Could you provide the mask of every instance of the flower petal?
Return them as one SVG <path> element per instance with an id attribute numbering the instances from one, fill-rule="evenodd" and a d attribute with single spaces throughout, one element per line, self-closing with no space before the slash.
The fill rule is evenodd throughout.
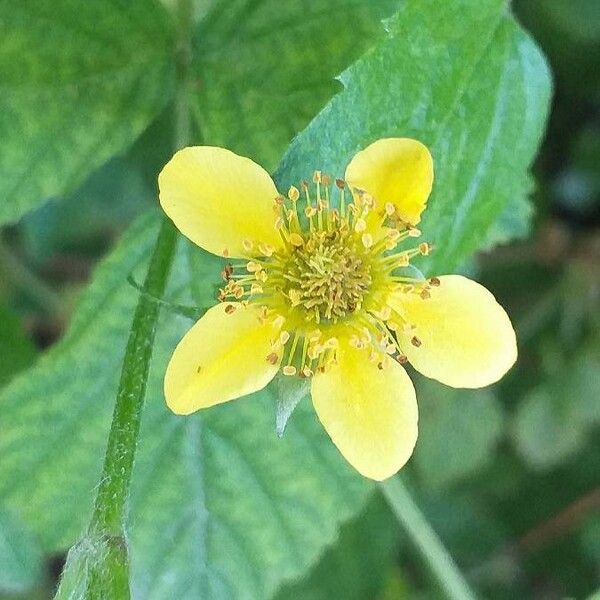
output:
<path id="1" fill-rule="evenodd" d="M 313 403 L 319 419 L 335 444 L 346 460 L 364 476 L 380 481 L 390 477 L 400 469 L 411 456 L 417 437 L 418 413 L 414 388 L 406 371 L 395 361 L 381 371 L 375 363 L 369 361 L 367 351 L 354 349 L 348 345 L 339 349 L 337 363 L 330 365 L 324 373 L 317 373 L 313 378 L 311 391 Z"/>
<path id="2" fill-rule="evenodd" d="M 160 201 L 163 209 L 182 233 L 199 246 L 219 256 L 244 257 L 257 254 L 244 248 L 244 240 L 251 241 L 256 249 L 256 243 L 270 244 L 276 248 L 282 247 L 282 241 L 275 225 L 274 201 L 278 194 L 276 187 L 268 173 L 253 161 L 222 148 L 205 146 L 185 148 L 177 152 L 165 166 L 159 176 Z"/>
<path id="3" fill-rule="evenodd" d="M 420 216 L 424 209 L 433 184 L 433 160 L 427 147 L 420 142 L 409 138 L 387 138 L 376 141 L 355 155 L 347 167 L 345 177 L 350 186 L 366 191 L 375 199 L 379 208 L 383 207 L 388 202 L 393 204 L 399 217 L 415 226 L 420 220 Z"/>
<path id="4" fill-rule="evenodd" d="M 259 308 L 233 303 L 222 303 L 213 307 L 190 329 L 177 346 L 167 368 L 164 384 L 164 388 L 167 405 L 175 414 L 189 414 L 199 409 L 222 403 L 259 390 L 266 386 L 277 373 L 281 356 L 273 364 L 266 359 L 272 352 L 270 340 L 277 337 L 277 331 L 272 324 L 259 323 Z M 230 315 L 225 311 L 231 311 L 229 305 L 235 309 Z"/>
<path id="5" fill-rule="evenodd" d="M 394 306 L 416 328 L 410 332 L 399 333 L 399 339 L 402 349 L 413 366 L 424 375 L 453 387 L 468 388 L 479 388 L 493 383 L 500 379 L 515 362 L 517 355 L 516 337 L 508 315 L 486 288 L 471 280 L 456 274 L 439 277 L 440 285 L 430 289 L 431 298 L 423 299 L 416 294 L 405 294 L 393 300 Z M 413 336 L 417 337 L 418 346 L 410 342 Z"/>

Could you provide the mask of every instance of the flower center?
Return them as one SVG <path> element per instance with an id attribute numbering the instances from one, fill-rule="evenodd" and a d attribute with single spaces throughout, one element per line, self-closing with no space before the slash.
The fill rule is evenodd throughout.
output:
<path id="1" fill-rule="evenodd" d="M 331 231 L 316 230 L 308 234 L 302 245 L 294 248 L 282 271 L 284 282 L 282 291 L 293 307 L 298 307 L 306 313 L 307 320 L 316 322 L 329 321 L 335 322 L 360 309 L 372 282 L 371 272 L 372 266 L 361 244 L 347 227 L 337 227 Z"/>
<path id="2" fill-rule="evenodd" d="M 253 258 L 246 262 L 227 264 L 222 274 L 226 282 L 219 295 L 221 301 L 234 300 L 244 304 L 252 303 L 261 306 L 261 322 L 271 322 L 275 327 L 271 353 L 265 359 L 274 364 L 281 361 L 283 374 L 308 377 L 335 361 L 340 338 L 356 348 L 364 348 L 368 356 L 382 368 L 392 359 L 402 362 L 405 358 L 395 333 L 401 328 L 410 330 L 411 325 L 387 303 L 392 293 L 417 294 L 426 300 L 431 285 L 438 285 L 435 281 L 398 272 L 408 266 L 412 257 L 427 254 L 431 247 L 426 243 L 392 254 L 400 243 L 421 234 L 414 226 L 401 220 L 391 202 L 380 204 L 365 192 L 357 189 L 348 190 L 346 182 L 337 179 L 333 188 L 331 179 L 317 171 L 313 177 L 314 188 L 303 180 L 299 189 L 292 186 L 287 195 L 274 198 L 275 225 L 281 236 L 283 248 L 277 249 L 254 240 L 244 240 L 244 247 Z M 236 311 L 235 303 L 226 307 L 227 313 Z M 330 193 L 332 188 L 337 191 L 337 199 Z M 412 343 L 420 345 L 420 340 L 415 336 Z"/>

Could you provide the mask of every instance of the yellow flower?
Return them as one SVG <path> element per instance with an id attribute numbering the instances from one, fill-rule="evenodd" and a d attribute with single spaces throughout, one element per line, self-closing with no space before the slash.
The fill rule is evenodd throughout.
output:
<path id="1" fill-rule="evenodd" d="M 408 361 L 422 374 L 454 387 L 476 388 L 496 382 L 513 364 L 517 354 L 515 335 L 508 316 L 489 291 L 474 281 L 454 274 L 427 279 L 415 276 L 410 260 L 431 250 L 426 242 L 404 250 L 398 247 L 421 234 L 417 228 L 433 183 L 432 157 L 424 145 L 412 139 L 394 138 L 378 140 L 353 157 L 342 181 L 318 172 L 280 196 L 269 174 L 251 160 L 218 147 L 188 147 L 176 153 L 159 175 L 160 204 L 182 233 L 199 246 L 232 262 L 224 266 L 220 303 L 208 310 L 179 343 L 166 370 L 165 387 L 166 404 L 177 414 L 188 414 L 265 388 L 281 368 L 284 375 L 311 378 L 312 402 L 321 422 L 344 457 L 364 476 L 380 481 L 392 475 L 408 461 L 416 442 L 418 414 L 414 387 L 402 364 Z"/>

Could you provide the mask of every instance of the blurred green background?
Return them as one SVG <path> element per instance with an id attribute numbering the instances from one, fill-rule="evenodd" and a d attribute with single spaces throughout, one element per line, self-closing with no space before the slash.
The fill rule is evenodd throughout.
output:
<path id="1" fill-rule="evenodd" d="M 421 421 L 419 444 L 406 473 L 417 502 L 475 589 L 485 598 L 528 599 L 589 598 L 600 586 L 600 5 L 598 0 L 517 0 L 511 5 L 518 19 L 544 50 L 554 75 L 555 90 L 547 133 L 534 167 L 534 212 L 530 231 L 520 239 L 478 255 L 472 267 L 508 310 L 516 326 L 520 347 L 519 363 L 498 386 L 477 393 L 453 390 L 418 380 Z M 15 224 L 1 228 L 0 246 L 0 382 L 2 386 L 37 361 L 63 334 L 78 298 L 96 266 L 135 218 L 156 203 L 155 175 L 169 155 L 170 107 L 166 107 L 129 150 L 103 164 L 64 198 L 51 199 Z M 302 580 L 284 585 L 277 599 L 431 599 L 443 597 L 380 497 L 371 498 L 361 515 L 344 525 L 340 536 Z M 50 598 L 65 555 L 43 553 L 36 537 L 11 511 L 0 508 L 0 598 Z M 294 110 L 287 129 L 277 133 L 284 146 L 337 89 L 331 81 L 304 114 Z M 366 32 L 328 67 L 338 73 L 369 46 Z M 318 55 L 328 52 L 327 44 L 310 49 Z M 381 3 L 381 17 L 396 3 Z M 228 33 L 235 38 L 235 22 L 228 25 Z M 275 152 L 268 167 L 275 167 L 279 154 Z"/>

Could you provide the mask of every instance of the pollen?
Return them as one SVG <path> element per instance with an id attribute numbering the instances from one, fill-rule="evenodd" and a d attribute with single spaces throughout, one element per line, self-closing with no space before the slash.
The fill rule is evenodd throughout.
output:
<path id="1" fill-rule="evenodd" d="M 333 231 L 315 231 L 309 234 L 304 244 L 291 254 L 283 270 L 283 291 L 289 294 L 294 307 L 300 307 L 306 314 L 306 319 L 318 323 L 325 321 L 335 322 L 360 308 L 372 282 L 370 263 L 355 239 L 347 231 L 338 229 Z"/>

